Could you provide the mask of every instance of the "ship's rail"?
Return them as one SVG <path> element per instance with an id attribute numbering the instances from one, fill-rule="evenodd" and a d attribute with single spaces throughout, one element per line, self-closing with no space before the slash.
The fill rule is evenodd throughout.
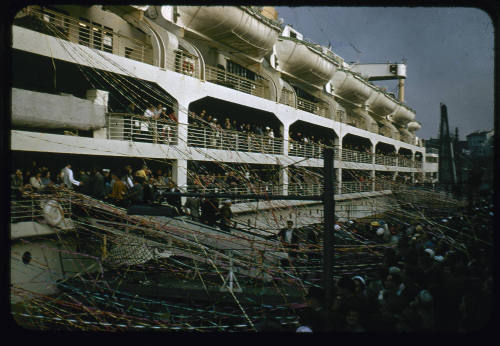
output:
<path id="1" fill-rule="evenodd" d="M 312 102 L 299 97 L 297 97 L 297 108 L 304 111 L 315 114 L 325 117 L 328 117 L 328 108 L 326 104 L 319 102 Z"/>
<path id="2" fill-rule="evenodd" d="M 34 193 L 28 191 L 22 194 L 22 196 L 13 196 L 10 201 L 10 222 L 13 223 L 27 221 L 40 221 L 44 219 L 44 215 L 48 212 L 53 213 L 53 211 L 44 211 L 44 208 L 49 202 L 51 207 L 56 209 L 56 214 L 58 210 L 66 218 L 70 218 L 72 209 L 71 206 L 71 198 L 53 193 Z"/>
<path id="3" fill-rule="evenodd" d="M 177 144 L 178 138 L 178 125 L 176 122 L 168 120 L 158 120 L 143 116 L 124 113 L 108 113 L 106 119 L 107 139 L 122 140 L 127 140 L 139 142 L 159 143 L 173 145 Z"/>
<path id="4" fill-rule="evenodd" d="M 279 100 L 279 103 L 295 108 L 295 104 L 296 98 L 295 93 L 285 88 L 282 88 Z"/>
<path id="5" fill-rule="evenodd" d="M 219 68 L 207 65 L 205 68 L 205 79 L 209 82 L 225 86 L 245 93 L 260 97 L 265 98 L 265 94 L 266 88 L 263 84 L 268 81 L 261 76 L 261 80 L 253 81 L 244 77 L 231 73 Z"/>
<path id="6" fill-rule="evenodd" d="M 371 181 L 354 181 L 350 182 L 342 182 L 342 187 L 341 194 L 357 193 L 362 192 L 369 192 L 373 191 L 373 185 Z"/>
<path id="7" fill-rule="evenodd" d="M 45 25 L 31 28 L 49 35 L 68 41 L 106 52 L 121 56 L 149 64 L 153 64 L 153 50 L 151 45 L 139 40 L 118 33 L 107 27 L 97 23 L 75 18 L 46 8 L 41 9 L 36 6 L 30 6 L 23 9 L 24 14 L 37 18 Z"/>
<path id="8" fill-rule="evenodd" d="M 187 145 L 193 147 L 233 151 L 280 155 L 284 153 L 284 146 L 283 139 L 250 133 L 223 129 L 216 127 L 208 126 L 179 124 L 171 120 L 157 120 L 139 115 L 123 113 L 108 113 L 106 117 L 106 126 L 107 139 L 155 143 L 170 145 L 177 145 L 179 127 L 186 127 L 188 135 Z M 323 159 L 326 145 L 315 143 L 306 143 L 289 139 L 288 144 L 288 155 L 306 158 Z M 374 154 L 367 152 L 350 149 L 334 147 L 334 159 L 349 162 L 372 164 Z M 422 162 L 410 159 L 400 155 L 394 156 L 375 154 L 375 164 L 387 166 L 422 168 Z"/>
<path id="9" fill-rule="evenodd" d="M 397 166 L 397 157 L 388 155 L 376 154 L 375 157 L 375 164 L 383 165 L 388 166 Z"/>
<path id="10" fill-rule="evenodd" d="M 224 130 L 213 127 L 206 126 L 188 125 L 188 146 L 207 148 L 211 149 L 230 150 L 246 152 L 252 152 L 266 154 L 283 154 L 283 138 L 276 138 L 231 130 Z"/>
<path id="11" fill-rule="evenodd" d="M 324 155 L 323 156 L 324 147 L 326 146 L 320 144 L 314 143 L 305 143 L 292 140 L 289 140 L 288 150 L 289 156 L 295 156 L 308 158 L 312 158 L 323 159 Z M 338 153 L 338 149 L 334 147 L 334 158 L 338 160 L 339 155 Z"/>
<path id="12" fill-rule="evenodd" d="M 342 161 L 354 162 L 363 163 L 367 163 L 371 164 L 372 162 L 373 154 L 355 150 L 342 148 Z"/>
<path id="13" fill-rule="evenodd" d="M 398 166 L 401 167 L 413 167 L 414 165 L 413 161 L 412 160 L 408 158 L 403 156 L 399 156 L 398 159 Z"/>

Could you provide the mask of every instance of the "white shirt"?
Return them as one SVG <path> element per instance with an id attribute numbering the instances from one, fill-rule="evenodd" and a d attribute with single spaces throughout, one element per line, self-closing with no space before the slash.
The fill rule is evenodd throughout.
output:
<path id="1" fill-rule="evenodd" d="M 133 188 L 134 185 L 132 180 L 130 176 L 127 176 L 126 181 L 126 185 L 127 183 L 128 188 L 131 188 L 129 189 Z"/>
<path id="2" fill-rule="evenodd" d="M 292 229 L 288 229 L 285 234 L 285 240 L 287 243 L 291 243 L 292 241 L 292 231 L 293 231 Z"/>
<path id="3" fill-rule="evenodd" d="M 40 181 L 34 176 L 30 178 L 30 183 L 36 190 L 37 188 L 37 190 L 42 188 L 42 186 L 41 181 Z"/>
<path id="4" fill-rule="evenodd" d="M 71 184 L 78 186 L 80 185 L 80 182 L 75 180 L 73 176 L 73 172 L 69 167 L 65 167 L 62 174 L 64 183 L 65 183 L 68 188 L 71 188 L 72 186 Z"/>

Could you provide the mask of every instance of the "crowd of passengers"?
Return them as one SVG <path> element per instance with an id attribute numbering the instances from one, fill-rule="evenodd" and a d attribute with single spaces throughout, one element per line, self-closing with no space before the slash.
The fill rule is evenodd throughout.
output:
<path id="1" fill-rule="evenodd" d="M 126 108 L 125 113 L 134 116 L 125 119 L 124 130 L 125 140 L 130 139 L 141 142 L 148 142 L 168 144 L 174 144 L 176 141 L 177 118 L 174 111 L 168 112 L 167 107 L 160 103 L 156 106 L 149 104 L 143 113 L 134 103 L 130 103 Z"/>
<path id="2" fill-rule="evenodd" d="M 171 144 L 175 142 L 177 118 L 174 111 L 167 113 L 167 108 L 160 103 L 156 106 L 150 104 L 145 110 L 141 119 L 131 119 L 130 127 L 132 139 L 139 141 L 145 141 L 157 143 Z M 198 126 L 208 127 L 213 131 L 214 135 L 212 140 L 209 144 L 215 147 L 219 147 L 222 143 L 222 138 L 219 133 L 224 130 L 244 133 L 249 136 L 253 135 L 267 137 L 271 140 L 275 138 L 281 138 L 280 132 L 270 127 L 258 122 L 239 122 L 236 120 L 231 120 L 227 117 L 222 121 L 213 116 L 206 113 L 206 110 L 202 110 L 199 115 L 193 113 L 189 113 L 189 123 Z M 292 155 L 301 153 L 307 144 L 315 144 L 319 146 L 326 146 L 335 147 L 334 139 L 326 136 L 314 135 L 308 135 L 299 131 L 289 131 L 289 138 L 290 143 L 289 152 Z M 371 154 L 371 147 L 364 145 L 344 144 L 341 146 L 345 149 Z M 401 154 L 394 152 L 384 152 L 379 149 L 376 154 L 381 155 L 411 159 L 411 156 Z M 126 114 L 142 115 L 133 102 L 126 109 Z M 320 149 L 312 147 L 309 154 L 313 157 L 320 157 L 321 153 Z M 246 143 L 248 150 L 252 146 L 265 145 L 266 143 L 254 142 L 256 143 Z M 189 138 L 193 140 L 196 136 L 193 133 Z M 157 120 L 156 124 L 152 123 L 151 120 Z M 241 142 L 240 149 L 244 147 Z M 271 141 L 267 144 L 272 145 Z"/>
<path id="3" fill-rule="evenodd" d="M 70 162 L 54 175 L 46 166 L 38 167 L 37 161 L 32 161 L 32 167 L 26 168 L 24 174 L 22 169 L 16 169 L 11 178 L 11 198 L 16 199 L 23 198 L 28 192 L 49 193 L 57 191 L 61 186 L 121 207 L 129 207 L 133 205 L 152 205 L 160 202 L 164 202 L 173 208 L 178 215 L 187 214 L 193 218 L 211 226 L 217 225 L 224 229 L 231 225 L 231 200 L 224 200 L 222 205 L 218 198 L 209 198 L 187 197 L 183 206 L 180 195 L 169 194 L 164 192 L 180 193 L 180 191 L 168 172 L 160 169 L 153 173 L 146 165 L 134 170 L 130 164 L 119 170 L 101 169 L 95 166 L 90 170 L 81 168 L 74 174 Z M 245 193 L 255 193 L 270 192 L 275 184 L 261 180 L 258 176 L 253 177 L 259 182 L 250 184 L 250 175 L 249 171 L 245 176 L 240 176 L 229 170 L 225 175 L 208 174 L 196 175 L 194 179 L 190 179 L 191 186 L 186 191 L 191 192 L 233 192 L 240 191 L 242 186 L 247 187 Z"/>
<path id="4" fill-rule="evenodd" d="M 355 274 L 339 276 L 335 279 L 331 306 L 325 306 L 324 290 L 316 287 L 309 288 L 307 296 L 303 303 L 296 306 L 295 312 L 299 319 L 299 325 L 289 329 L 270 319 L 259 326 L 259 331 L 334 332 L 360 333 L 365 332 L 473 332 L 492 324 L 493 298 L 492 292 L 493 280 L 493 225 L 494 207 L 491 194 L 483 194 L 483 199 L 476 201 L 470 212 L 465 210 L 451 211 L 445 215 L 430 216 L 426 221 L 394 220 L 357 221 L 339 222 L 334 227 L 335 235 L 352 234 L 371 243 L 385 244 L 380 267 L 372 271 L 362 271 Z M 322 226 L 297 233 L 296 242 L 303 243 L 318 242 L 321 238 Z M 455 230 L 452 232 L 440 232 L 447 229 Z M 329 312 L 331 317 L 329 324 L 327 318 Z"/>

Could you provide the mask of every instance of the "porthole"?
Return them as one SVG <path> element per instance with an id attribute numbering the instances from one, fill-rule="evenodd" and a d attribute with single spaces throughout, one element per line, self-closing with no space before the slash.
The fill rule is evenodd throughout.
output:
<path id="1" fill-rule="evenodd" d="M 23 254 L 22 259 L 23 263 L 27 265 L 28 264 L 31 262 L 32 256 L 30 252 L 28 251 L 27 251 Z"/>

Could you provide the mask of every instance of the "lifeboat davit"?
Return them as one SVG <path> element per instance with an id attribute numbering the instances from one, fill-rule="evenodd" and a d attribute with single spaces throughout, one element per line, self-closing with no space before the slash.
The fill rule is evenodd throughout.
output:
<path id="1" fill-rule="evenodd" d="M 271 51 L 281 31 L 281 27 L 276 23 L 249 8 L 242 6 L 178 6 L 177 9 L 179 16 L 176 23 L 221 43 L 233 48 L 238 51 L 255 59 L 262 59 L 265 55 Z"/>
<path id="2" fill-rule="evenodd" d="M 414 135 L 411 133 L 405 128 L 399 128 L 400 136 L 400 140 L 404 141 L 404 142 L 412 144 L 413 142 Z"/>
<path id="3" fill-rule="evenodd" d="M 348 71 L 337 69 L 331 81 L 332 86 L 334 89 L 335 94 L 347 99 L 352 102 L 356 103 L 361 104 L 368 100 L 373 93 L 374 89 L 355 76 L 355 75 Z"/>
<path id="4" fill-rule="evenodd" d="M 276 43 L 276 56 L 278 60 L 278 70 L 315 86 L 321 87 L 331 80 L 336 70 L 335 60 L 322 52 L 321 48 L 309 43 L 292 38 L 281 36 Z"/>

